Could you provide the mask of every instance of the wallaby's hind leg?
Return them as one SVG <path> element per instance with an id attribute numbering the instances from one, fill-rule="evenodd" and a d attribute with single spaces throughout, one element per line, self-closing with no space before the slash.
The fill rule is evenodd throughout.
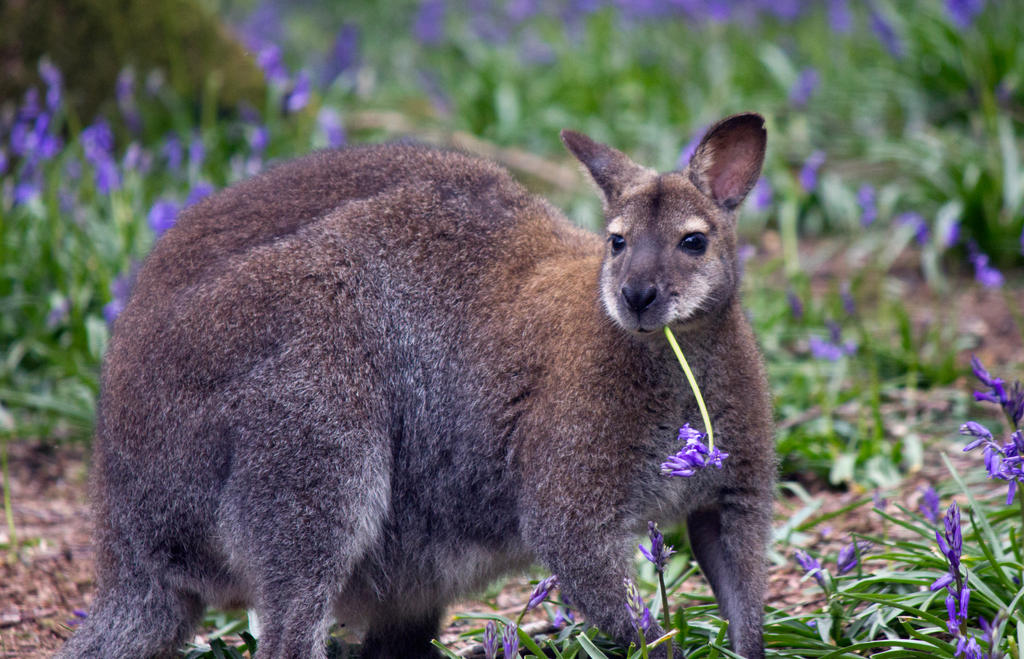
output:
<path id="1" fill-rule="evenodd" d="M 225 494 L 232 556 L 240 573 L 245 574 L 262 628 L 258 653 L 259 659 L 319 659 L 325 656 L 326 634 L 336 600 L 357 564 L 378 541 L 388 509 L 391 453 L 386 432 L 362 427 L 343 430 L 336 424 L 321 423 L 316 429 L 296 428 L 293 436 L 278 435 L 264 450 L 248 454 Z"/>
<path id="2" fill-rule="evenodd" d="M 180 656 L 180 648 L 190 637 L 201 618 L 204 607 L 198 596 L 181 592 L 170 587 L 162 577 L 154 575 L 135 575 L 101 592 L 88 617 L 74 635 L 56 656 L 57 659 L 107 659 L 123 657 L 162 659 Z"/>

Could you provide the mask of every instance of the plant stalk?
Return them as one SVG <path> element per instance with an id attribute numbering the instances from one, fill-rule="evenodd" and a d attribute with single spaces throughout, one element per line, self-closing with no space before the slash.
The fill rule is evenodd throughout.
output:
<path id="1" fill-rule="evenodd" d="M 713 431 L 709 416 L 702 396 L 694 376 L 686 360 L 670 327 L 667 324 L 664 328 L 665 335 L 682 368 L 697 401 L 708 438 L 708 448 L 713 450 L 714 446 Z"/>

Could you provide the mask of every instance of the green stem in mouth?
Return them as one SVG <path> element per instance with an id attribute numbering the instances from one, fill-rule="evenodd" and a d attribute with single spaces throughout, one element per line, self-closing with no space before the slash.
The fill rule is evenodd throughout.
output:
<path id="1" fill-rule="evenodd" d="M 681 350 L 673 333 L 667 324 L 664 328 L 666 337 L 676 356 L 684 372 L 698 404 L 706 431 L 708 439 L 708 449 L 714 449 L 713 432 L 709 415 L 699 388 L 695 378 Z"/>

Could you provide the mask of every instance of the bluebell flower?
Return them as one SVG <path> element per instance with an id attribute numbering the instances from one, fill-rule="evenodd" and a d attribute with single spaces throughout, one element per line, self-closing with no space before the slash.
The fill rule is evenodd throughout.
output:
<path id="1" fill-rule="evenodd" d="M 160 236 L 175 223 L 179 210 L 178 204 L 168 199 L 159 199 L 152 206 L 147 216 L 148 223 L 156 236 Z"/>
<path id="2" fill-rule="evenodd" d="M 486 625 L 483 637 L 483 646 L 486 659 L 496 659 L 497 655 L 497 642 L 498 636 L 497 629 L 497 625 L 494 620 L 490 620 Z"/>
<path id="3" fill-rule="evenodd" d="M 1004 278 L 1001 272 L 989 264 L 989 256 L 975 249 L 969 257 L 975 269 L 975 278 L 984 288 L 1000 288 L 1004 282 Z"/>
<path id="4" fill-rule="evenodd" d="M 209 182 L 201 181 L 193 187 L 185 201 L 184 206 L 186 208 L 197 203 L 214 192 L 214 188 Z"/>
<path id="5" fill-rule="evenodd" d="M 571 610 L 565 607 L 559 606 L 556 611 L 552 624 L 557 628 L 561 628 L 570 624 L 575 623 L 575 617 Z"/>
<path id="6" fill-rule="evenodd" d="M 820 150 L 816 150 L 807 158 L 802 167 L 799 174 L 799 181 L 803 189 L 807 192 L 811 192 L 817 187 L 818 179 L 818 171 L 825 161 L 826 157 L 824 152 Z"/>
<path id="7" fill-rule="evenodd" d="M 299 112 L 307 106 L 311 97 L 312 88 L 310 75 L 307 70 L 302 70 L 296 77 L 292 88 L 285 101 L 285 107 L 288 113 L 292 113 Z"/>
<path id="8" fill-rule="evenodd" d="M 135 78 L 134 71 L 129 67 L 122 69 L 117 78 L 115 88 L 117 105 L 126 123 L 133 132 L 140 132 L 142 127 L 140 115 L 135 100 Z"/>
<path id="9" fill-rule="evenodd" d="M 786 295 L 788 304 L 789 304 L 791 314 L 795 320 L 799 321 L 803 319 L 804 313 L 804 307 L 802 302 L 798 295 L 792 289 L 788 289 Z"/>
<path id="10" fill-rule="evenodd" d="M 840 286 L 840 298 L 845 313 L 850 316 L 856 316 L 856 302 L 852 293 L 851 286 L 849 281 L 844 280 Z"/>
<path id="11" fill-rule="evenodd" d="M 857 566 L 860 561 L 863 554 L 871 549 L 872 544 L 868 542 L 860 542 L 853 540 L 850 544 L 843 547 L 840 551 L 837 558 L 837 570 L 840 575 L 845 574 Z"/>
<path id="12" fill-rule="evenodd" d="M 951 223 L 948 228 L 945 235 L 942 238 L 943 246 L 948 249 L 954 246 L 960 240 L 961 232 L 961 222 L 958 220 Z"/>
<path id="13" fill-rule="evenodd" d="M 929 230 L 928 225 L 924 218 L 918 213 L 914 212 L 906 212 L 899 215 L 895 218 L 895 222 L 900 225 L 909 226 L 914 229 L 916 242 L 921 245 L 926 244 L 929 236 Z"/>
<path id="14" fill-rule="evenodd" d="M 427 45 L 437 45 L 443 40 L 444 34 L 445 12 L 445 0 L 421 0 L 413 29 L 414 36 L 421 43 Z"/>
<path id="15" fill-rule="evenodd" d="M 173 133 L 169 133 L 165 138 L 160 150 L 160 152 L 170 170 L 178 170 L 180 167 L 184 158 L 184 150 L 178 136 Z"/>
<path id="16" fill-rule="evenodd" d="M 636 585 L 631 579 L 625 578 L 624 583 L 626 590 L 626 608 L 633 625 L 638 631 L 647 632 L 652 623 L 651 615 L 648 607 L 646 606 Z"/>
<path id="17" fill-rule="evenodd" d="M 108 324 L 112 324 L 116 318 L 123 310 L 128 300 L 131 290 L 131 283 L 133 274 L 130 272 L 118 276 L 110 283 L 110 291 L 112 298 L 103 308 L 103 314 Z"/>
<path id="18" fill-rule="evenodd" d="M 287 83 L 289 78 L 288 70 L 284 64 L 281 49 L 275 44 L 270 44 L 263 46 L 259 51 L 257 57 L 257 63 L 263 71 L 265 76 L 272 84 L 281 86 Z"/>
<path id="19" fill-rule="evenodd" d="M 813 68 L 805 68 L 799 74 L 789 92 L 789 100 L 795 107 L 800 108 L 805 107 L 818 86 L 820 77 L 818 71 Z"/>
<path id="20" fill-rule="evenodd" d="M 519 647 L 518 626 L 514 624 L 507 624 L 504 628 L 502 635 L 502 644 L 505 658 L 519 657 Z"/>
<path id="21" fill-rule="evenodd" d="M 359 49 L 359 27 L 351 23 L 345 23 L 341 28 L 336 37 L 326 60 L 321 81 L 325 87 L 331 85 L 340 74 L 353 68 L 357 61 Z"/>
<path id="22" fill-rule="evenodd" d="M 666 476 L 681 477 L 691 477 L 699 471 L 712 466 L 721 469 L 723 460 L 728 457 L 728 453 L 722 452 L 717 446 L 711 449 L 705 444 L 706 434 L 691 428 L 687 423 L 679 431 L 679 439 L 685 442 L 684 446 L 676 453 L 669 456 L 661 466 L 661 473 Z"/>
<path id="23" fill-rule="evenodd" d="M 969 28 L 973 22 L 975 17 L 984 8 L 985 0 L 946 0 L 946 11 L 954 25 L 961 30 Z"/>
<path id="24" fill-rule="evenodd" d="M 886 49 L 893 57 L 900 58 L 904 55 L 905 49 L 902 41 L 886 18 L 876 6 L 872 3 L 869 15 L 870 24 L 872 29 L 880 41 Z"/>
<path id="25" fill-rule="evenodd" d="M 877 212 L 875 188 L 868 184 L 860 186 L 857 197 L 861 208 L 861 224 L 864 226 L 870 226 L 877 218 Z"/>
<path id="26" fill-rule="evenodd" d="M 127 148 L 122 162 L 122 166 L 125 171 L 132 171 L 146 174 L 151 170 L 153 158 L 151 153 L 145 149 L 137 142 L 132 142 Z"/>
<path id="27" fill-rule="evenodd" d="M 938 521 L 940 500 L 938 494 L 932 486 L 923 489 L 920 509 L 923 516 L 930 522 L 934 523 Z"/>
<path id="28" fill-rule="evenodd" d="M 852 16 L 849 9 L 847 0 L 829 0 L 828 7 L 828 18 L 830 27 L 832 31 L 838 34 L 847 34 L 852 30 L 853 26 Z"/>
<path id="29" fill-rule="evenodd" d="M 205 148 L 201 135 L 195 135 L 189 144 L 188 151 L 189 166 L 196 171 L 201 167 L 205 157 Z"/>
<path id="30" fill-rule="evenodd" d="M 256 154 L 263 154 L 269 143 L 269 133 L 267 128 L 262 125 L 248 127 L 247 132 L 249 144 L 251 151 Z"/>
<path id="31" fill-rule="evenodd" d="M 759 211 L 765 210 L 771 206 L 773 202 L 773 188 L 767 178 L 761 177 L 755 185 L 752 191 L 752 196 L 755 209 Z"/>
<path id="32" fill-rule="evenodd" d="M 59 70 L 47 56 L 39 59 L 38 68 L 39 74 L 47 86 L 46 101 L 46 106 L 51 113 L 56 112 L 62 100 L 62 86 L 63 88 L 62 76 Z"/>
<path id="33" fill-rule="evenodd" d="M 827 322 L 830 338 L 827 340 L 815 335 L 809 338 L 809 348 L 813 358 L 836 362 L 845 356 L 855 354 L 858 345 L 852 340 L 842 341 L 840 325 L 832 321 Z"/>
<path id="34" fill-rule="evenodd" d="M 335 109 L 324 105 L 317 114 L 317 122 L 318 126 L 323 133 L 327 143 L 332 148 L 337 148 L 343 146 L 346 141 L 345 131 L 340 113 Z"/>
<path id="35" fill-rule="evenodd" d="M 807 575 L 814 577 L 820 586 L 826 588 L 825 572 L 819 561 L 811 556 L 805 550 L 799 549 L 795 551 L 794 556 L 799 565 L 806 571 Z"/>
<path id="36" fill-rule="evenodd" d="M 665 545 L 664 538 L 653 521 L 649 521 L 648 525 L 651 544 L 649 551 L 643 544 L 639 544 L 639 548 L 644 557 L 654 565 L 658 572 L 663 572 L 669 558 L 674 552 L 673 547 Z"/>
<path id="37" fill-rule="evenodd" d="M 9 160 L 6 150 L 2 147 L 0 147 L 0 176 L 6 173 L 7 168 Z"/>
<path id="38" fill-rule="evenodd" d="M 531 595 L 526 606 L 525 610 L 529 611 L 535 608 L 547 598 L 551 590 L 558 586 L 558 580 L 557 575 L 551 575 L 538 583 Z"/>

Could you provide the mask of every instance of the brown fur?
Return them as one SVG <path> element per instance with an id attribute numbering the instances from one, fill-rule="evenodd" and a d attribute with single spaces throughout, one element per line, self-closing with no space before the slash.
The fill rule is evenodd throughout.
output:
<path id="1" fill-rule="evenodd" d="M 147 258 L 127 308 L 117 321 L 104 369 L 93 475 L 99 558 L 99 595 L 91 616 L 60 657 L 167 656 L 188 637 L 206 603 L 252 606 L 264 624 L 259 657 L 319 657 L 331 616 L 367 630 L 363 656 L 432 656 L 429 643 L 447 603 L 497 576 L 538 561 L 560 577 L 563 594 L 591 620 L 624 642 L 636 638 L 626 613 L 623 577 L 630 575 L 637 531 L 649 520 L 688 520 L 694 549 L 728 618 L 734 650 L 760 658 L 764 549 L 768 538 L 774 473 L 770 403 L 760 358 L 739 303 L 733 210 L 757 178 L 764 150 L 763 120 L 742 114 L 712 128 L 688 171 L 659 176 L 579 134 L 564 132 L 566 144 L 588 168 L 604 194 L 609 219 L 625 236 L 626 248 L 612 256 L 609 241 L 575 227 L 551 206 L 526 192 L 496 165 L 454 153 L 396 144 L 313 154 L 221 192 L 184 213 Z M 703 389 L 720 446 L 730 454 L 723 468 L 682 480 L 662 477 L 658 465 L 680 446 L 674 437 L 683 422 L 702 427 L 695 401 L 659 329 L 671 323 Z M 707 252 L 697 255 L 682 250 L 680 232 L 697 222 L 708 231 Z M 619 292 L 630 287 L 657 292 L 649 306 L 634 314 Z"/>

